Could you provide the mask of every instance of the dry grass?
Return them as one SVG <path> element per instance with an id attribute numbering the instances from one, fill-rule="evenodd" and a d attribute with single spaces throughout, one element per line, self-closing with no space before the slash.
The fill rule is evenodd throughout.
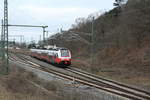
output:
<path id="1" fill-rule="evenodd" d="M 0 100 L 100 100 L 95 96 L 90 93 L 84 93 L 80 91 L 79 92 L 76 88 L 72 89 L 69 88 L 70 86 L 71 85 L 67 85 L 61 82 L 56 80 L 50 81 L 49 82 L 38 78 L 37 76 L 30 72 L 27 72 L 23 69 L 21 69 L 17 67 L 14 65 L 12 65 L 11 68 L 11 72 L 9 75 L 5 76 L 1 76 L 0 79 Z M 103 100 L 102 98 L 101 100 Z"/>
<path id="2" fill-rule="evenodd" d="M 0 100 L 61 100 L 60 97 L 55 94 L 51 91 L 45 91 L 44 88 L 42 88 L 35 83 L 35 85 L 30 82 L 32 79 L 32 81 L 34 80 L 38 80 L 38 79 L 33 73 L 29 73 L 22 69 L 20 69 L 14 66 L 10 66 L 12 67 L 11 69 L 11 73 L 9 75 L 5 76 L 1 76 L 0 79 Z"/>
<path id="3" fill-rule="evenodd" d="M 99 52 L 95 57 L 94 63 L 92 67 L 89 64 L 90 60 L 89 58 L 89 61 L 87 60 L 82 61 L 73 63 L 75 66 L 81 66 L 80 68 L 87 71 L 91 70 L 91 72 L 99 75 L 100 76 L 106 77 L 111 79 L 129 84 L 146 89 L 150 90 L 150 66 L 149 68 L 150 62 L 150 54 L 149 49 L 150 51 L 150 46 L 146 45 L 150 42 L 148 40 L 147 42 L 143 48 L 134 48 L 124 49 L 110 48 L 104 49 L 104 50 Z M 92 70 L 90 69 L 94 69 L 94 71 Z"/>

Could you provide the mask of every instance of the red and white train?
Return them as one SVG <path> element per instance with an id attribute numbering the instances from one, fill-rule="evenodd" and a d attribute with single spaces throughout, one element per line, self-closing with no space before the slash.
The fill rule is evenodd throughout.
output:
<path id="1" fill-rule="evenodd" d="M 71 65 L 71 53 L 68 49 L 59 47 L 52 47 L 54 48 L 44 49 L 30 49 L 31 53 L 31 55 L 32 57 L 37 58 L 41 60 L 43 60 L 50 63 L 55 64 L 63 65 L 67 66 Z"/>

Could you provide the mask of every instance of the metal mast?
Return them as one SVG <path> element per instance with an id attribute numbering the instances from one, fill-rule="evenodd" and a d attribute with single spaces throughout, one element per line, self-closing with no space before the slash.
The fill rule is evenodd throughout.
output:
<path id="1" fill-rule="evenodd" d="M 0 55 L 2 59 L 3 62 L 5 60 L 4 47 L 4 35 L 3 28 L 4 30 L 3 26 L 4 28 L 4 23 L 2 19 L 1 28 L 1 41 L 0 48 L 1 46 Z"/>
<path id="2" fill-rule="evenodd" d="M 6 51 L 5 49 L 6 53 L 5 51 L 6 55 L 6 73 L 8 73 L 8 66 L 9 62 L 8 57 L 8 43 L 9 45 L 8 38 L 8 1 L 6 0 L 4 0 L 4 31 L 5 43 Z"/>
<path id="3" fill-rule="evenodd" d="M 30 25 L 10 25 L 10 24 L 7 26 L 20 27 L 39 27 L 43 28 L 43 45 L 45 42 L 45 31 L 46 33 L 45 29 L 49 26 L 42 26 Z"/>
<path id="4" fill-rule="evenodd" d="M 94 60 L 94 16 L 92 19 L 92 25 L 91 38 L 91 68 L 93 68 Z"/>

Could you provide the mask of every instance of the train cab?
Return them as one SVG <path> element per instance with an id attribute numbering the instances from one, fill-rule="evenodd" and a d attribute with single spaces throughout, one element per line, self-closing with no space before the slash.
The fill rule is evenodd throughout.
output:
<path id="1" fill-rule="evenodd" d="M 44 50 L 46 49 L 31 49 L 31 56 L 47 62 L 55 64 L 64 65 L 68 66 L 71 65 L 71 53 L 68 49 L 64 48 L 56 47 L 55 48 L 51 48 Z"/>

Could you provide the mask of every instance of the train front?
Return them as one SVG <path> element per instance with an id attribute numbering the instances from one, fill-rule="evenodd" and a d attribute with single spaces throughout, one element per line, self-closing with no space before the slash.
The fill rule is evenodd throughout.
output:
<path id="1" fill-rule="evenodd" d="M 58 60 L 59 64 L 63 65 L 67 65 L 67 66 L 71 65 L 71 54 L 69 50 L 64 48 L 61 48 L 59 51 L 59 55 L 58 53 L 59 59 L 58 58 L 59 62 Z"/>

